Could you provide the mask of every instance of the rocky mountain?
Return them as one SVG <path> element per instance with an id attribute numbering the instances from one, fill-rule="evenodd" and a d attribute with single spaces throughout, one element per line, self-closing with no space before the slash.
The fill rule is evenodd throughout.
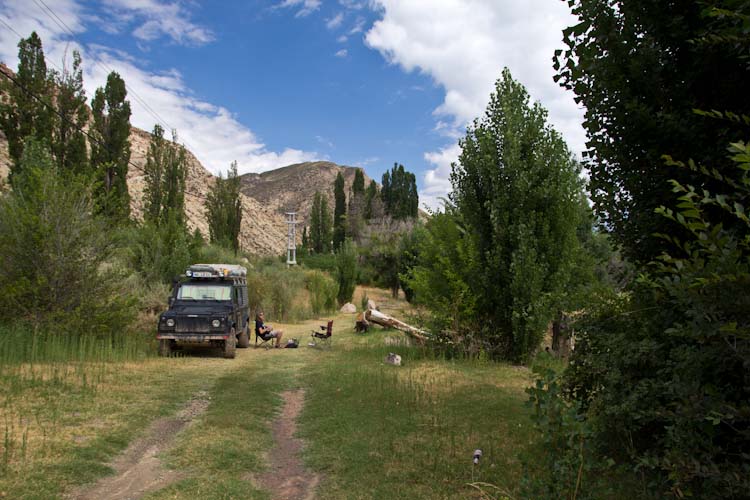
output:
<path id="1" fill-rule="evenodd" d="M 310 162 L 289 166 L 259 174 L 246 174 L 242 176 L 241 196 L 243 208 L 243 218 L 240 239 L 242 249 L 257 255 L 280 255 L 286 252 L 287 227 L 285 212 L 294 211 L 298 212 L 297 220 L 301 221 L 296 240 L 301 241 L 302 225 L 308 222 L 312 201 L 315 191 L 323 193 L 329 198 L 329 206 L 333 211 L 333 183 L 339 171 L 344 175 L 347 194 L 354 179 L 355 168 L 342 166 L 329 162 Z M 204 204 L 209 190 L 217 178 L 209 172 L 191 152 L 187 151 L 188 170 L 187 174 L 185 204 L 188 226 L 192 232 L 196 228 L 208 239 L 209 231 L 204 208 Z M 128 173 L 128 185 L 131 197 L 131 210 L 134 218 L 141 220 L 143 212 L 144 171 L 150 136 L 149 132 L 133 127 L 130 134 L 131 148 L 131 166 Z M 0 184 L 6 181 L 10 165 L 6 139 L 0 130 Z M 366 186 L 370 181 L 365 174 Z"/>
<path id="2" fill-rule="evenodd" d="M 327 197 L 329 209 L 333 212 L 334 202 L 333 188 L 335 179 L 340 172 L 344 176 L 345 190 L 348 199 L 357 168 L 349 166 L 343 166 L 327 161 L 317 161 L 295 164 L 259 174 L 246 174 L 241 176 L 241 192 L 249 198 L 253 199 L 275 214 L 284 218 L 286 212 L 297 212 L 297 221 L 300 221 L 300 234 L 302 226 L 309 224 L 312 204 L 315 192 L 318 191 Z M 370 178 L 365 174 L 365 186 L 369 186 Z"/>

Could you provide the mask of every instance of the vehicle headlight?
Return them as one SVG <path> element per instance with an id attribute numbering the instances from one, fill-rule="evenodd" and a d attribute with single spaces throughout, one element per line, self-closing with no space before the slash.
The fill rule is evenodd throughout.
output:
<path id="1" fill-rule="evenodd" d="M 170 318 L 166 320 L 166 326 L 170 327 L 174 327 L 175 325 L 175 320 L 171 318 Z"/>
<path id="2" fill-rule="evenodd" d="M 218 319 L 213 319 L 211 325 L 212 323 L 212 327 L 216 328 L 220 327 L 220 320 Z"/>

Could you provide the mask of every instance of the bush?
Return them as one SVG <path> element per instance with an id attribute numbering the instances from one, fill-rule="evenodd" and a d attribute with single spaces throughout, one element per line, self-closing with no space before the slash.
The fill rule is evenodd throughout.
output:
<path id="1" fill-rule="evenodd" d="M 317 270 L 305 272 L 305 281 L 307 290 L 309 291 L 311 308 L 314 315 L 320 315 L 335 310 L 338 288 L 337 283 L 327 274 Z"/>
<path id="2" fill-rule="evenodd" d="M 54 168 L 46 148 L 30 140 L 25 149 L 23 175 L 17 178 L 15 191 L 0 199 L 0 317 L 28 322 L 35 331 L 49 329 L 57 334 L 75 333 L 85 335 L 106 336 L 111 333 L 122 334 L 135 315 L 134 301 L 121 285 L 126 273 L 112 264 L 114 246 L 105 221 L 93 215 L 94 206 L 90 186 L 82 179 L 63 176 Z"/>
<path id="3" fill-rule="evenodd" d="M 674 192 L 679 194 L 677 211 L 663 207 L 658 211 L 693 236 L 685 239 L 664 235 L 674 246 L 673 254 L 665 254 L 645 271 L 631 293 L 608 298 L 590 311 L 577 328 L 576 348 L 565 377 L 566 393 L 585 410 L 599 451 L 624 461 L 644 475 L 644 488 L 667 496 L 705 498 L 745 498 L 750 490 L 750 376 L 750 326 L 746 315 L 750 307 L 750 223 L 743 209 L 750 200 L 750 147 L 740 142 L 730 147 L 737 166 L 734 176 L 694 165 L 669 162 L 708 176 L 725 187 L 721 194 L 673 182 Z"/>
<path id="4" fill-rule="evenodd" d="M 303 270 L 295 266 L 289 267 L 279 263 L 274 259 L 261 261 L 254 269 L 248 270 L 248 290 L 250 311 L 253 315 L 262 310 L 266 313 L 266 317 L 282 321 L 294 321 L 309 317 L 310 309 L 305 296 L 305 274 Z"/>

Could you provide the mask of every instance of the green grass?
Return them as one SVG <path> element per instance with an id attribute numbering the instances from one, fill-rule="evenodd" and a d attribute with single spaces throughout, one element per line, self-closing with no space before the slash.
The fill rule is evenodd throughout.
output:
<path id="1" fill-rule="evenodd" d="M 528 418 L 523 389 L 530 381 L 527 369 L 498 364 L 432 359 L 428 352 L 414 347 L 389 348 L 381 344 L 384 332 L 370 334 L 369 340 L 352 340 L 350 348 L 338 351 L 329 362 L 312 364 L 306 368 L 307 398 L 300 425 L 300 435 L 309 441 L 306 456 L 307 464 L 325 474 L 318 498 L 466 498 L 480 495 L 469 483 L 488 482 L 513 492 L 523 471 L 517 459 L 517 451 L 526 447 L 534 438 Z M 402 357 L 403 367 L 384 365 L 383 360 L 388 350 L 396 350 Z M 481 464 L 476 468 L 471 462 L 475 448 L 483 449 Z"/>
<path id="2" fill-rule="evenodd" d="M 327 318 L 284 325 L 274 320 L 274 326 L 284 328 L 286 338 L 299 337 L 301 348 L 296 350 L 241 349 L 234 361 L 202 354 L 168 359 L 108 354 L 84 349 L 80 361 L 64 362 L 65 354 L 78 352 L 71 346 L 44 356 L 6 355 L 7 364 L 0 372 L 0 428 L 7 434 L 0 455 L 7 458 L 0 476 L 0 498 L 40 499 L 59 498 L 78 485 L 90 483 L 111 472 L 106 464 L 147 428 L 153 419 L 174 413 L 198 390 L 208 391 L 211 398 L 207 411 L 176 437 L 174 446 L 161 457 L 165 464 L 184 473 L 181 480 L 146 497 L 150 500 L 234 498 L 269 499 L 270 493 L 259 489 L 254 479 L 269 467 L 267 456 L 273 444 L 270 422 L 279 415 L 282 391 L 304 387 L 307 399 L 298 423 L 298 435 L 306 440 L 304 460 L 310 470 L 322 474 L 317 499 L 381 498 L 504 498 L 505 494 L 517 498 L 520 480 L 527 471 L 518 457 L 534 458 L 536 439 L 529 417 L 524 390 L 533 380 L 527 368 L 476 360 L 445 360 L 425 349 L 406 345 L 388 346 L 384 339 L 406 341 L 402 333 L 373 328 L 367 335 L 353 334 L 354 315 L 335 315 L 333 345 L 330 350 L 308 348 L 309 332 Z M 410 306 L 370 287 L 364 291 L 389 312 L 400 316 Z M 386 366 L 382 360 L 389 351 L 399 352 L 403 359 L 403 367 Z M 484 496 L 471 484 L 493 484 L 506 493 Z M 484 450 L 480 466 L 472 466 L 472 456 L 475 448 Z"/>

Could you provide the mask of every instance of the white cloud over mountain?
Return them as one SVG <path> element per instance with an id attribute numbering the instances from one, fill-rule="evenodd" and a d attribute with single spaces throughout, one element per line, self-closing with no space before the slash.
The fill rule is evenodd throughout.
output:
<path id="1" fill-rule="evenodd" d="M 232 161 L 237 160 L 240 173 L 264 171 L 295 163 L 320 158 L 317 153 L 288 148 L 281 151 L 270 151 L 250 129 L 238 121 L 230 111 L 196 97 L 175 68 L 158 71 L 147 70 L 127 53 L 98 45 L 80 46 L 68 32 L 68 28 L 77 35 L 85 31 L 86 22 L 95 22 L 98 18 L 86 12 L 83 6 L 72 0 L 44 0 L 52 12 L 44 11 L 38 3 L 19 0 L 0 0 L 0 19 L 15 29 L 15 33 L 0 23 L 0 59 L 13 69 L 17 66 L 17 46 L 20 36 L 25 37 L 35 29 L 43 41 L 46 59 L 50 69 L 61 69 L 65 56 L 70 64 L 72 49 L 78 49 L 82 55 L 87 96 L 91 99 L 96 88 L 104 85 L 109 71 L 114 70 L 124 77 L 127 86 L 133 114 L 131 119 L 132 125 L 150 131 L 158 121 L 167 129 L 176 128 L 180 138 L 209 170 L 215 173 L 226 171 Z M 133 36 L 146 40 L 164 36 L 176 42 L 192 44 L 210 42 L 211 31 L 189 22 L 189 16 L 179 3 L 168 4 L 150 0 L 112 0 L 117 9 L 113 13 L 121 24 L 117 28 L 138 24 Z M 157 24 L 149 24 L 150 15 L 159 17 Z"/>
<path id="2" fill-rule="evenodd" d="M 418 71 L 430 76 L 437 84 L 445 89 L 444 101 L 434 112 L 437 121 L 436 130 L 452 138 L 441 151 L 425 152 L 425 159 L 436 167 L 425 174 L 420 197 L 431 206 L 437 206 L 436 197 L 445 195 L 450 188 L 449 177 L 451 161 L 456 161 L 459 150 L 454 138 L 463 134 L 466 124 L 483 114 L 495 81 L 499 78 L 503 67 L 508 67 L 515 78 L 526 86 L 534 100 L 539 100 L 549 111 L 550 121 L 562 134 L 575 154 L 584 149 L 585 135 L 581 126 L 583 114 L 570 95 L 564 92 L 553 80 L 552 58 L 554 50 L 562 46 L 562 30 L 575 22 L 565 3 L 555 0 L 379 0 L 372 0 L 383 15 L 366 34 L 366 44 L 381 53 L 385 59 L 409 72 Z"/>

